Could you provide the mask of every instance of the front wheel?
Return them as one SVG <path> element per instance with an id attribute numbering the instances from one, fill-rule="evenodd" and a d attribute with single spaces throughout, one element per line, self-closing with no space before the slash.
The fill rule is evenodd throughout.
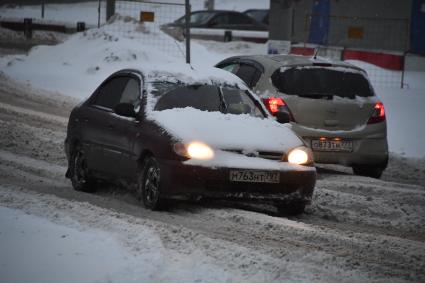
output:
<path id="1" fill-rule="evenodd" d="M 375 178 L 380 178 L 382 174 L 385 169 L 381 166 L 377 165 L 356 165 L 352 167 L 354 174 L 362 176 L 370 177 Z"/>
<path id="2" fill-rule="evenodd" d="M 151 210 L 161 210 L 164 206 L 164 201 L 161 197 L 161 174 L 160 169 L 158 163 L 154 157 L 148 157 L 145 163 L 145 165 L 138 179 L 138 191 L 140 192 L 141 198 L 145 207 Z"/>

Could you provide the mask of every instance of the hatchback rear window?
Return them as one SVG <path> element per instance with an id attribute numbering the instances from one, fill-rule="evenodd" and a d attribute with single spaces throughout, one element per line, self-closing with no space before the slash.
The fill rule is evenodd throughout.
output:
<path id="1" fill-rule="evenodd" d="M 279 68 L 271 77 L 273 85 L 281 92 L 290 95 L 295 95 L 312 98 L 326 96 L 337 96 L 349 98 L 354 98 L 355 96 L 366 97 L 373 96 L 373 91 L 367 79 L 360 73 L 322 68 L 291 68 L 283 72 Z"/>

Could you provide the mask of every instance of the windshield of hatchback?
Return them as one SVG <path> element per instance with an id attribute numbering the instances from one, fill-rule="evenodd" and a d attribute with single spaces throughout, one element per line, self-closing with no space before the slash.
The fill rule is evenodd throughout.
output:
<path id="1" fill-rule="evenodd" d="M 298 68 L 300 67 L 287 69 L 283 73 L 279 68 L 271 77 L 273 85 L 281 92 L 290 95 L 295 95 L 314 98 L 324 96 L 337 96 L 349 98 L 354 98 L 355 96 L 366 97 L 373 96 L 373 91 L 367 79 L 359 72 L 336 70 L 324 68 Z"/>
<path id="2" fill-rule="evenodd" d="M 256 117 L 264 118 L 265 116 L 257 102 L 250 96 L 248 92 L 240 89 L 228 86 L 200 85 L 187 85 L 164 82 L 152 84 L 152 94 L 156 99 L 156 103 L 154 107 L 155 112 L 170 109 L 191 107 L 203 111 L 216 112 L 220 112 L 228 114 L 247 114 Z"/>

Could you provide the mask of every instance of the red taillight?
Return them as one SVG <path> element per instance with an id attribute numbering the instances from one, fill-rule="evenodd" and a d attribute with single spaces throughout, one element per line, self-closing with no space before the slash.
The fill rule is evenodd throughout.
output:
<path id="1" fill-rule="evenodd" d="M 374 107 L 374 110 L 371 116 L 368 121 L 368 124 L 372 124 L 377 123 L 384 121 L 385 121 L 385 108 L 382 102 L 377 102 Z"/>
<path id="2" fill-rule="evenodd" d="M 270 112 L 273 116 L 274 115 L 279 111 L 279 107 L 284 106 L 286 105 L 283 100 L 282 98 L 278 98 L 273 97 L 269 98 L 264 98 L 263 101 L 267 108 Z"/>
<path id="3" fill-rule="evenodd" d="M 268 98 L 262 98 L 263 102 L 270 113 L 274 116 L 279 112 L 284 112 L 288 113 L 289 117 L 290 117 L 290 121 L 294 121 L 293 115 L 285 102 L 282 98 L 276 97 L 272 97 Z"/>

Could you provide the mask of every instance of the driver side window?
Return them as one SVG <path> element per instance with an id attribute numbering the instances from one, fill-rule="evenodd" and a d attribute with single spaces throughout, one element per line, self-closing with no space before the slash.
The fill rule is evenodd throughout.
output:
<path id="1" fill-rule="evenodd" d="M 126 76 L 119 76 L 113 78 L 108 81 L 99 89 L 95 98 L 91 103 L 91 105 L 98 106 L 111 110 L 113 110 L 118 104 L 123 103 L 130 103 L 134 105 L 136 112 L 140 105 L 140 86 L 139 82 L 135 78 Z"/>
<path id="2" fill-rule="evenodd" d="M 137 80 L 133 78 L 130 78 L 127 83 L 124 89 L 120 100 L 119 103 L 130 103 L 134 105 L 135 109 L 139 107 L 141 98 L 140 91 L 140 86 Z"/>
<path id="3" fill-rule="evenodd" d="M 91 104 L 93 105 L 112 110 L 116 105 L 120 103 L 121 96 L 124 89 L 128 81 L 128 78 L 123 76 L 117 77 L 111 79 L 104 84 L 98 91 L 96 96 L 94 100 Z"/>

